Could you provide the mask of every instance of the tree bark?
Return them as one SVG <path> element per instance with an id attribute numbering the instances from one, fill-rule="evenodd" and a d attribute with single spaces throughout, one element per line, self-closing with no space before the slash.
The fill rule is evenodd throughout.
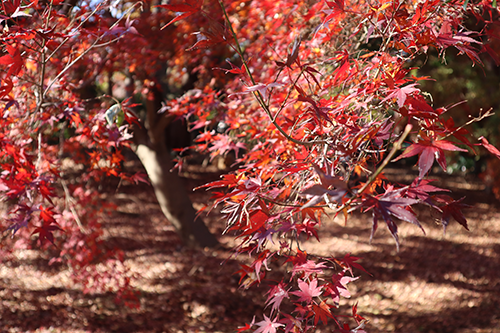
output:
<path id="1" fill-rule="evenodd" d="M 191 246 L 214 247 L 219 244 L 216 238 L 208 229 L 201 218 L 196 216 L 196 211 L 193 207 L 186 188 L 182 180 L 175 172 L 171 172 L 173 164 L 169 151 L 166 146 L 165 129 L 172 119 L 164 114 L 157 114 L 161 103 L 161 97 L 152 85 L 146 98 L 146 108 L 147 114 L 143 127 L 134 126 L 135 152 L 146 170 L 154 190 L 162 211 L 166 217 L 173 225 L 185 244 Z"/>
<path id="2" fill-rule="evenodd" d="M 158 145 L 151 147 L 140 143 L 136 148 L 136 153 L 146 170 L 155 192 L 156 197 L 164 214 L 168 220 L 173 224 L 184 243 L 190 246 L 197 245 L 204 247 L 213 247 L 217 245 L 219 241 L 210 232 L 200 217 L 196 217 L 196 212 L 189 198 L 185 185 L 177 174 L 170 171 L 173 165 L 170 155 L 165 145 Z"/>

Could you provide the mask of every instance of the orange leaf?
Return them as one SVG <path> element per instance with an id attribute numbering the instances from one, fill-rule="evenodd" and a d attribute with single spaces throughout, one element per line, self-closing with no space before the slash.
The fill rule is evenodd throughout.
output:
<path id="1" fill-rule="evenodd" d="M 325 304 L 325 300 L 320 302 L 319 306 L 315 304 L 312 305 L 313 309 L 314 314 L 315 312 L 314 325 L 317 325 L 320 319 L 326 326 L 328 317 L 333 319 L 334 318 L 330 311 L 330 309 L 332 306 L 326 303 Z"/>

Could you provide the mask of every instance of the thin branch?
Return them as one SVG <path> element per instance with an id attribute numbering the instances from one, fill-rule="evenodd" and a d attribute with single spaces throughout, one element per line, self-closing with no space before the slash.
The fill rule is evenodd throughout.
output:
<path id="1" fill-rule="evenodd" d="M 442 138 L 443 139 L 445 139 L 453 135 L 462 129 L 473 123 L 481 121 L 486 118 L 494 115 L 495 113 L 492 112 L 492 108 L 491 108 L 488 110 L 483 114 L 480 113 L 478 117 L 475 117 L 470 120 Z"/>
<path id="2" fill-rule="evenodd" d="M 71 67 L 73 67 L 76 62 L 77 62 L 94 48 L 95 45 L 99 42 L 102 37 L 102 36 L 97 39 L 96 39 L 92 45 L 83 52 L 63 69 L 49 84 L 43 93 L 42 98 L 44 98 L 48 92 L 55 82 L 59 80 Z"/>
<path id="3" fill-rule="evenodd" d="M 279 202 L 265 196 L 259 196 L 259 198 L 264 200 L 265 201 L 272 203 L 279 206 L 297 208 L 301 208 L 305 205 L 301 204 L 290 204 Z M 312 206 L 307 207 L 309 208 L 326 208 L 330 206 L 328 205 L 316 205 Z"/>
<path id="4" fill-rule="evenodd" d="M 273 118 L 274 122 L 284 108 L 296 84 L 297 84 L 300 77 L 304 72 L 305 69 L 302 69 L 301 71 L 291 86 L 287 94 L 280 107 Z"/>
<path id="5" fill-rule="evenodd" d="M 108 45 L 107 42 L 101 44 L 97 44 L 104 38 L 105 34 L 104 34 L 97 37 L 95 41 L 87 49 L 64 68 L 50 83 L 45 90 L 43 94 L 43 98 L 44 98 L 54 83 L 58 81 L 72 66 L 93 49 L 97 47 L 102 46 Z M 112 25 L 110 26 L 109 30 L 111 30 L 115 27 L 134 9 L 135 9 L 136 5 L 141 3 L 137 3 L 129 8 L 125 14 L 121 17 Z M 52 57 L 57 49 L 49 56 L 49 57 L 46 61 Z M 90 14 L 92 15 L 97 11 L 95 10 Z M 82 26 L 80 24 L 78 27 Z M 116 38 L 116 40 L 120 38 Z"/>
<path id="6" fill-rule="evenodd" d="M 74 207 L 74 203 L 75 201 L 73 197 L 70 194 L 66 184 L 65 180 L 62 179 L 61 182 L 62 185 L 65 193 L 65 199 L 66 205 L 70 210 L 81 232 L 85 234 L 88 234 L 88 230 L 84 227 Z"/>
<path id="7" fill-rule="evenodd" d="M 80 27 L 82 27 L 97 11 L 101 9 L 102 3 L 98 3 L 98 4 L 94 10 L 74 29 L 71 29 L 78 31 Z M 52 53 L 48 56 L 47 61 L 51 59 L 57 52 L 72 36 L 68 36 L 56 47 Z M 132 8 L 134 7 L 136 6 L 132 6 Z M 52 6 L 52 1 L 51 4 Z"/>
<path id="8" fill-rule="evenodd" d="M 402 144 L 410 132 L 412 128 L 412 124 L 407 124 L 404 131 L 389 153 L 384 160 L 373 174 L 369 178 L 367 182 L 363 185 L 359 191 L 346 202 L 341 206 L 335 210 L 335 215 L 350 205 L 356 198 L 360 197 L 363 192 L 375 181 L 378 176 L 384 169 L 389 163 L 394 156 L 397 151 L 401 149 Z"/>
<path id="9" fill-rule="evenodd" d="M 47 65 L 45 49 L 47 41 L 44 38 L 40 46 L 41 62 L 41 69 L 40 73 L 39 84 L 35 92 L 36 99 L 37 101 L 33 121 L 38 113 L 43 113 L 43 104 L 45 95 L 43 91 L 43 84 L 45 79 L 46 71 L 46 63 Z M 37 161 L 35 166 L 36 170 L 40 173 L 40 169 L 42 161 L 42 128 L 41 126 L 36 130 L 38 131 L 37 140 Z M 46 30 L 49 24 L 49 20 L 51 16 L 52 8 L 52 2 L 51 0 L 48 10 L 47 17 L 44 28 Z"/>
<path id="10" fill-rule="evenodd" d="M 310 147 L 316 144 L 327 143 L 323 141 L 304 141 L 296 139 L 292 137 L 277 123 L 268 107 L 266 105 L 262 95 L 259 91 L 253 91 L 252 93 L 257 100 L 262 109 L 263 109 L 276 129 L 288 140 L 292 142 L 303 146 Z M 245 70 L 251 81 L 253 85 L 256 85 L 256 81 L 255 81 L 247 63 L 243 55 L 243 51 L 242 50 L 236 34 L 229 19 L 229 17 L 225 9 L 223 2 L 219 0 L 219 3 L 223 11 L 225 19 L 229 27 L 234 40 L 236 45 L 236 51 L 240 57 L 243 63 Z"/>
<path id="11" fill-rule="evenodd" d="M 124 35 L 120 35 L 120 36 L 116 38 L 106 42 L 104 42 L 100 44 L 95 45 L 95 48 L 98 48 L 109 45 L 116 42 L 124 37 Z"/>

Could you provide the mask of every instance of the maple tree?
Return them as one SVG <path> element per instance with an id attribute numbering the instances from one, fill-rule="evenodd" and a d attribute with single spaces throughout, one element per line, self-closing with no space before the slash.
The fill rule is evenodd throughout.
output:
<path id="1" fill-rule="evenodd" d="M 435 49 L 441 55 L 451 47 L 480 66 L 482 53 L 497 56 L 489 42 L 497 38 L 497 1 L 348 1 L 268 0 L 256 1 L 134 1 L 101 2 L 87 1 L 34 1 L 2 0 L 0 20 L 3 25 L 0 97 L 3 103 L 0 131 L 1 191 L 6 216 L 1 225 L 23 246 L 30 246 L 32 236 L 37 234 L 40 247 L 55 247 L 59 253 L 52 261 L 65 261 L 74 268 L 74 278 L 90 289 L 107 288 L 106 281 L 115 278 L 120 298 L 134 306 L 135 295 L 128 279 L 120 279 L 121 251 L 105 248 L 100 221 L 112 207 L 97 196 L 95 184 L 110 176 L 131 182 L 144 181 L 142 174 L 129 175 L 121 169 L 124 148 L 132 148 L 143 163 L 165 215 L 176 227 L 183 240 L 211 247 L 217 243 L 194 211 L 179 179 L 170 170 L 175 167 L 166 145 L 165 129 L 175 119 L 184 119 L 197 136 L 189 150 L 216 157 L 233 153 L 239 168 L 200 188 L 214 190 L 212 208 L 220 205 L 227 222 L 226 231 L 239 241 L 235 254 L 249 253 L 254 260 L 239 271 L 242 288 L 265 282 L 271 284 L 266 304 L 270 308 L 262 321 L 248 323 L 238 331 L 253 329 L 257 332 L 304 332 L 332 321 L 340 332 L 362 332 L 367 322 L 353 306 L 351 316 L 340 316 L 332 311 L 349 293 L 347 284 L 356 280 L 354 269 L 363 270 L 356 257 L 320 257 L 300 249 L 301 238 L 319 238 L 324 214 L 348 217 L 352 211 L 372 212 L 372 235 L 383 220 L 399 248 L 397 223 L 401 220 L 422 227 L 412 206 L 422 203 L 438 213 L 445 229 L 451 217 L 467 228 L 463 204 L 427 179 L 435 161 L 446 171 L 446 152 L 474 151 L 480 145 L 499 158 L 500 152 L 483 137 L 474 139 L 465 127 L 491 115 L 490 110 L 459 126 L 446 117 L 448 108 L 434 105 L 418 84 L 431 78 L 412 76 L 412 60 Z M 409 185 L 396 184 L 384 177 L 384 169 L 389 163 L 418 155 L 418 177 Z M 271 262 L 281 263 L 289 272 L 274 282 Z M 468 31 L 463 22 L 470 17 L 482 23 L 482 31 Z M 92 265 L 97 261 L 110 261 L 114 270 L 103 273 Z M 187 148 L 176 157 L 177 169 L 190 161 Z M 121 97 L 112 89 L 119 79 L 128 82 Z M 69 175 L 80 165 L 85 167 L 77 176 Z M 157 42 L 169 37 L 169 43 Z"/>

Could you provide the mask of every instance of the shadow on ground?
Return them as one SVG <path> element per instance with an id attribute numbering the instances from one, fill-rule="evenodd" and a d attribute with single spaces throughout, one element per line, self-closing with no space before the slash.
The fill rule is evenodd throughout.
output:
<path id="1" fill-rule="evenodd" d="M 112 292 L 84 294 L 80 285 L 73 283 L 69 271 L 62 266 L 48 266 L 49 256 L 32 250 L 14 253 L 17 259 L 6 262 L 0 269 L 0 332 L 232 332 L 256 316 L 262 318 L 267 288 L 260 287 L 243 290 L 238 288 L 238 276 L 232 274 L 240 268 L 238 260 L 228 259 L 232 253 L 224 249 L 212 250 L 194 250 L 184 248 L 171 227 L 167 224 L 156 203 L 151 189 L 143 184 L 140 188 L 121 186 L 117 195 L 108 195 L 120 207 L 106 222 L 104 235 L 109 245 L 124 250 L 124 260 L 140 302 L 139 309 L 131 309 L 115 303 L 116 294 Z M 353 299 L 344 303 L 336 313 L 348 314 L 352 305 L 357 302 L 360 313 L 369 320 L 367 332 L 458 332 L 462 333 L 483 332 L 500 332 L 500 213 L 495 202 L 481 192 L 461 192 L 457 195 L 467 194 L 472 208 L 467 212 L 471 233 L 454 224 L 449 226 L 446 237 L 442 233 L 442 229 L 434 224 L 433 216 L 424 210 L 420 212 L 427 234 L 408 224 L 400 223 L 401 249 L 398 253 L 393 239 L 381 225 L 371 245 L 369 241 L 371 224 L 369 216 L 353 216 L 345 227 L 342 222 L 325 222 L 322 227 L 320 243 L 310 240 L 305 243 L 308 253 L 333 254 L 340 257 L 349 252 L 362 258 L 361 263 L 372 276 L 359 272 L 361 279 L 351 284 Z M 206 219 L 212 231 L 220 233 L 224 226 L 219 215 L 215 214 Z M 209 195 L 203 192 L 192 195 L 196 203 L 207 203 Z M 332 332 L 332 327 L 320 327 L 317 332 Z M 228 242 L 229 238 L 222 238 L 222 242 Z"/>

